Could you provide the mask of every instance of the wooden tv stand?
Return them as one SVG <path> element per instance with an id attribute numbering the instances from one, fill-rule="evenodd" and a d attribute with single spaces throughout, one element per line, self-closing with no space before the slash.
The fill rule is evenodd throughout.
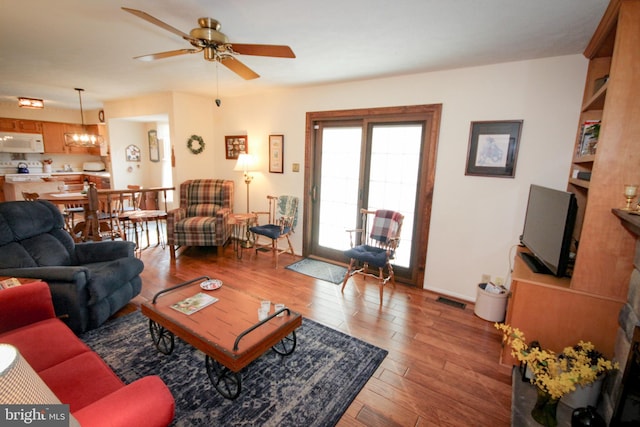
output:
<path id="1" fill-rule="evenodd" d="M 579 290 L 571 289 L 571 279 L 535 273 L 525 264 L 519 253 L 527 249 L 519 248 L 514 260 L 514 266 L 512 274 L 511 293 L 508 304 L 505 323 L 522 330 L 528 343 L 536 339 L 543 347 L 559 352 L 565 347 L 577 344 L 580 340 L 592 342 L 598 350 L 610 358 L 613 357 L 618 315 L 624 303 L 613 298 L 587 293 Z M 517 365 L 518 363 L 511 355 L 511 349 L 505 346 L 501 355 L 501 363 L 507 365 Z"/>

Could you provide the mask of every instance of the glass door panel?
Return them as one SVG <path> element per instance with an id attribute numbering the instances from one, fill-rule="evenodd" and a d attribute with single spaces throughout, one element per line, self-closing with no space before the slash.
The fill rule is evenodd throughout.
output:
<path id="1" fill-rule="evenodd" d="M 360 182 L 359 160 L 361 156 L 362 127 L 335 127 L 333 128 L 323 128 L 322 135 L 320 190 L 317 202 L 319 206 L 319 214 L 317 244 L 324 248 L 343 251 L 348 244 L 348 237 L 345 229 L 356 228 Z"/>
<path id="2" fill-rule="evenodd" d="M 386 209 L 398 211 L 404 215 L 400 246 L 396 252 L 395 266 L 410 268 L 411 261 L 414 221 L 418 182 L 423 128 L 422 124 L 403 124 L 393 125 L 386 124 L 382 125 L 373 125 L 371 129 L 371 148 L 368 184 L 367 210 Z"/>
<path id="3" fill-rule="evenodd" d="M 349 246 L 349 236 L 345 230 L 361 227 L 360 208 L 372 210 L 381 209 L 398 210 L 405 216 L 400 245 L 396 255 L 395 265 L 401 269 L 412 269 L 414 220 L 415 215 L 424 127 L 421 123 L 384 123 L 372 124 L 367 127 L 363 125 L 328 125 L 318 126 L 316 157 L 320 161 L 316 169 L 320 171 L 317 179 L 313 227 L 310 251 L 312 255 L 345 262 L 342 252 Z M 366 128 L 368 134 L 362 135 Z"/>

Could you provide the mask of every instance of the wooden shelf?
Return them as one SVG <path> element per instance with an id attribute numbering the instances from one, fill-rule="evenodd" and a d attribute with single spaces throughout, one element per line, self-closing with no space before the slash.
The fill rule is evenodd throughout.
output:
<path id="1" fill-rule="evenodd" d="M 582 108 L 582 112 L 598 110 L 603 110 L 604 106 L 604 103 L 609 82 L 607 80 L 599 90 L 594 93 L 594 95 L 587 99 Z"/>
<path id="2" fill-rule="evenodd" d="M 633 214 L 628 211 L 621 209 L 613 209 L 612 211 L 621 221 L 624 227 L 633 232 L 640 240 L 640 217 L 637 213 Z"/>
<path id="3" fill-rule="evenodd" d="M 590 155 L 575 156 L 572 162 L 578 164 L 583 163 L 593 163 L 595 160 L 595 154 Z"/>
<path id="4" fill-rule="evenodd" d="M 583 188 L 588 189 L 590 184 L 590 181 L 574 178 L 570 178 L 569 181 L 570 184 Z"/>

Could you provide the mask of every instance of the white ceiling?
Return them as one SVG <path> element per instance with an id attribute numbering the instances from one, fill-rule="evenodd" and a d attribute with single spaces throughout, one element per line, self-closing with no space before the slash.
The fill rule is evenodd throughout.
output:
<path id="1" fill-rule="evenodd" d="M 78 95 L 74 88 L 84 88 L 83 102 L 86 109 L 99 108 L 104 101 L 163 91 L 175 91 L 203 94 L 221 98 L 281 88 L 374 78 L 578 53 L 584 50 L 607 6 L 608 0 L 328 0 L 320 1 L 294 0 L 163 0 L 0 0 L 0 102 L 14 102 L 18 96 L 43 98 L 48 108 L 78 108 Z M 150 62 L 134 61 L 133 56 L 191 47 L 187 41 L 122 10 L 121 6 L 142 10 L 186 33 L 197 26 L 197 17 L 213 17 L 222 23 L 221 31 L 233 42 L 289 45 L 297 55 L 295 59 L 240 56 L 242 62 L 262 76 L 258 79 L 245 81 L 224 67 L 204 60 L 202 54 L 186 55 Z"/>

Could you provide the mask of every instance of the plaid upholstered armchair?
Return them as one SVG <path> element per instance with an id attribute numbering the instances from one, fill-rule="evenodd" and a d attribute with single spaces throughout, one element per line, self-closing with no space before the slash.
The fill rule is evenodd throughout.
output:
<path id="1" fill-rule="evenodd" d="M 230 180 L 208 179 L 187 180 L 180 185 L 180 203 L 179 207 L 168 212 L 167 221 L 167 243 L 169 247 L 171 259 L 175 260 L 177 249 L 181 246 L 217 246 L 219 256 L 231 234 L 231 227 L 228 223 L 229 214 L 233 212 L 234 188 L 234 182 Z"/>

